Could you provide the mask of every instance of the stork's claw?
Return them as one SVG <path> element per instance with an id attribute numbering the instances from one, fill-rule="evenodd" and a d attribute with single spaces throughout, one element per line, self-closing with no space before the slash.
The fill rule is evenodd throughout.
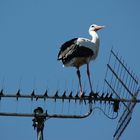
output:
<path id="1" fill-rule="evenodd" d="M 84 92 L 80 91 L 80 98 L 82 98 L 83 93 Z"/>

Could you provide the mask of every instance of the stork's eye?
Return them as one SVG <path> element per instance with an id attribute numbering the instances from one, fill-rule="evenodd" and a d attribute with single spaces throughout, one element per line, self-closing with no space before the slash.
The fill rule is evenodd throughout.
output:
<path id="1" fill-rule="evenodd" d="M 94 27 L 94 25 L 90 26 L 93 27 Z"/>

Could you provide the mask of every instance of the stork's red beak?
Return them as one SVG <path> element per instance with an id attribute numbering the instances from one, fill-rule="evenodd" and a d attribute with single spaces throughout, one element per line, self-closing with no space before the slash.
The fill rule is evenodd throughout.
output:
<path id="1" fill-rule="evenodd" d="M 95 29 L 96 31 L 102 29 L 106 27 L 104 26 L 96 26 Z"/>

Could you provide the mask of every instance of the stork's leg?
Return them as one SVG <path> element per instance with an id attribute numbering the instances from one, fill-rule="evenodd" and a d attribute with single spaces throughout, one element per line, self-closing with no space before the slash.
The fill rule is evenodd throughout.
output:
<path id="1" fill-rule="evenodd" d="M 79 82 L 80 88 L 80 97 L 81 97 L 83 93 L 82 88 L 81 80 L 81 76 L 79 68 L 77 68 L 77 74 Z"/>
<path id="2" fill-rule="evenodd" d="M 92 87 L 91 79 L 90 76 L 89 63 L 87 63 L 87 73 L 90 86 L 91 92 L 92 93 L 93 92 Z"/>

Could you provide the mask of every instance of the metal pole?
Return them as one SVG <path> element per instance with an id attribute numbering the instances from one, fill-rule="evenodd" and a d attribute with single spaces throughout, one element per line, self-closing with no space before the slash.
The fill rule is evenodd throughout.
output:
<path id="1" fill-rule="evenodd" d="M 44 125 L 42 128 L 37 128 L 37 140 L 43 140 L 43 129 Z"/>
<path id="2" fill-rule="evenodd" d="M 34 110 L 34 114 L 33 125 L 34 129 L 36 129 L 37 133 L 37 140 L 44 140 L 43 133 L 44 125 L 45 119 L 46 121 L 46 116 L 44 116 L 43 111 L 44 110 L 40 107 L 39 107 Z"/>

